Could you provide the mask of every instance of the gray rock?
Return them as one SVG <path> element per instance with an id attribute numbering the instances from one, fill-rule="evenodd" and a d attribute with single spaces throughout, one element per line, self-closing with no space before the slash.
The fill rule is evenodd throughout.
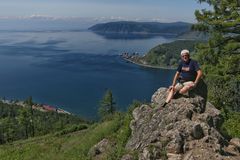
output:
<path id="1" fill-rule="evenodd" d="M 200 124 L 196 124 L 198 125 L 193 126 L 192 135 L 195 139 L 200 139 L 204 137 L 204 135 L 203 130 Z"/>
<path id="2" fill-rule="evenodd" d="M 240 139 L 238 138 L 233 138 L 230 140 L 230 144 L 235 145 L 235 146 L 240 148 Z"/>
<path id="3" fill-rule="evenodd" d="M 169 153 L 167 154 L 168 160 L 182 160 L 182 155 L 181 154 L 177 154 Z"/>
<path id="4" fill-rule="evenodd" d="M 131 154 L 127 154 L 125 155 L 120 159 L 123 160 L 134 160 L 133 156 L 129 155 Z"/>
<path id="5" fill-rule="evenodd" d="M 152 146 L 145 147 L 143 150 L 143 151 L 139 156 L 139 160 L 156 160 L 161 158 L 161 149 L 157 146 L 152 145 Z"/>
<path id="6" fill-rule="evenodd" d="M 224 150 L 228 143 L 226 139 L 222 136 L 218 130 L 222 122 L 222 118 L 219 111 L 213 105 L 209 103 L 203 98 L 197 94 L 192 93 L 193 96 L 187 98 L 182 96 L 172 99 L 170 103 L 164 108 L 159 107 L 165 102 L 167 94 L 167 88 L 160 88 L 152 96 L 151 105 L 143 105 L 133 111 L 133 119 L 130 125 L 132 132 L 131 136 L 126 145 L 126 149 L 139 152 L 139 159 L 145 160 L 156 159 L 161 159 L 165 156 L 168 156 L 168 159 L 187 159 L 234 159 L 240 155 L 239 153 L 234 156 L 229 154 Z"/>
<path id="7" fill-rule="evenodd" d="M 175 134 L 177 135 L 173 135 L 176 137 L 173 137 L 172 141 L 171 141 L 167 144 L 166 149 L 168 153 L 172 153 L 176 154 L 183 153 L 184 140 L 181 134 L 179 133 Z"/>
<path id="8" fill-rule="evenodd" d="M 104 153 L 105 154 L 107 150 L 109 150 L 113 145 L 108 139 L 104 139 L 102 140 L 97 144 L 92 147 L 89 151 L 88 154 L 90 158 L 91 156 L 91 159 L 102 159 L 101 156 L 102 158 Z"/>
<path id="9" fill-rule="evenodd" d="M 164 104 L 167 97 L 167 90 L 169 89 L 165 88 L 160 88 L 156 91 L 158 92 L 155 92 L 152 96 L 151 101 L 152 103 L 157 105 L 162 106 L 162 104 Z"/>

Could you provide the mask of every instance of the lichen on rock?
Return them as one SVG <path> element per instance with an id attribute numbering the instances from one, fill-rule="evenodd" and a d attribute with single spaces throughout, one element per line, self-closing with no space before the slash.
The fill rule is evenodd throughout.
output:
<path id="1" fill-rule="evenodd" d="M 235 145 L 230 146 L 227 151 L 225 148 L 229 147 L 229 142 L 220 134 L 219 129 L 223 121 L 219 111 L 210 103 L 205 101 L 206 99 L 196 94 L 190 97 L 180 97 L 170 100 L 172 101 L 163 108 L 160 107 L 165 101 L 167 94 L 167 88 L 159 88 L 152 96 L 151 105 L 143 105 L 137 108 L 133 112 L 133 119 L 131 122 L 130 127 L 132 130 L 132 134 L 126 146 L 126 149 L 131 150 L 137 150 L 139 153 L 139 159 L 143 160 L 158 159 L 165 159 L 163 158 L 184 160 L 197 159 L 239 159 L 240 157 L 239 151 Z M 238 144 L 239 140 L 233 140 L 232 144 Z M 231 149 L 232 153 L 229 153 Z M 165 154 L 162 154 L 164 150 Z"/>

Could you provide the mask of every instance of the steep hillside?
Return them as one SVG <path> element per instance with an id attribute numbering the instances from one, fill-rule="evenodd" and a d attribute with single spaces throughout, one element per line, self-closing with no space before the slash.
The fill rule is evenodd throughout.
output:
<path id="1" fill-rule="evenodd" d="M 105 138 L 111 139 L 111 144 L 115 147 L 111 147 L 105 155 L 101 155 L 102 159 L 120 159 L 122 155 L 126 153 L 125 146 L 129 137 L 131 133 L 130 127 L 129 127 L 131 119 L 131 111 L 128 113 L 116 113 L 112 118 L 108 120 L 103 122 L 99 122 L 88 126 L 88 128 L 84 128 L 80 130 L 75 130 L 70 126 L 69 128 L 43 136 L 36 137 L 25 140 L 21 140 L 2 145 L 0 145 L 0 154 L 1 160 L 13 160 L 11 159 L 20 160 L 30 160 L 34 159 L 39 160 L 64 160 L 68 159 L 75 160 L 86 160 L 91 158 L 91 156 L 101 151 L 95 151 L 92 147 L 99 142 Z M 140 104 L 136 102 L 131 108 L 134 108 Z"/>
<path id="2" fill-rule="evenodd" d="M 180 59 L 180 54 L 181 50 L 186 49 L 188 49 L 192 55 L 194 52 L 195 46 L 199 43 L 204 41 L 194 40 L 178 40 L 173 42 L 161 44 L 153 48 L 144 55 L 143 56 L 136 54 L 127 54 L 129 53 L 122 54 L 122 57 L 127 60 L 134 63 L 147 67 L 160 68 L 176 68 L 179 63 Z"/>
<path id="3" fill-rule="evenodd" d="M 0 146 L 0 156 L 2 160 L 13 160 L 11 159 L 20 160 L 33 160 L 31 159 L 40 160 L 61 160 L 72 159 L 84 160 L 88 159 L 88 153 L 91 147 L 105 137 L 111 135 L 119 129 L 119 125 L 117 117 L 115 120 L 109 121 L 99 124 L 93 125 L 86 130 L 65 134 L 59 134 L 60 132 L 54 134 L 50 134 L 45 136 L 33 138 L 27 140 L 23 140 L 19 141 L 9 144 Z"/>
<path id="4" fill-rule="evenodd" d="M 195 45 L 201 41 L 191 40 L 178 40 L 173 42 L 159 45 L 153 48 L 145 55 L 144 59 L 147 63 L 151 65 L 155 65 L 170 66 L 175 67 L 178 65 L 180 58 L 180 54 L 181 50 L 186 49 L 187 49 L 192 53 L 194 50 Z"/>
<path id="5" fill-rule="evenodd" d="M 83 119 L 78 116 L 71 114 L 60 109 L 56 110 L 56 109 L 49 106 L 40 106 L 28 103 L 20 102 L 10 102 L 6 101 L 0 101 L 0 144 L 10 143 L 17 140 L 44 135 L 58 131 L 66 131 L 64 132 L 86 129 L 90 123 Z"/>
<path id="6" fill-rule="evenodd" d="M 111 119 L 91 125 L 88 129 L 75 132 L 59 132 L 41 137 L 18 141 L 0 146 L 0 157 L 5 160 L 18 159 L 30 160 L 31 159 L 54 159 L 58 160 L 71 159 L 78 159 L 87 160 L 85 159 L 102 160 L 111 159 L 132 160 L 136 159 L 143 160 L 166 159 L 178 160 L 201 159 L 205 160 L 212 159 L 231 159 L 236 160 L 240 158 L 240 139 L 234 138 L 230 140 L 226 138 L 221 134 L 220 129 L 223 120 L 219 110 L 216 109 L 213 105 L 206 101 L 206 86 L 202 83 L 199 90 L 191 91 L 188 97 L 184 96 L 175 97 L 164 109 L 160 107 L 166 98 L 167 88 L 161 88 L 156 91 L 152 97 L 151 104 L 145 104 L 141 105 L 137 103 L 131 106 L 129 112 L 123 114 L 117 113 Z"/>

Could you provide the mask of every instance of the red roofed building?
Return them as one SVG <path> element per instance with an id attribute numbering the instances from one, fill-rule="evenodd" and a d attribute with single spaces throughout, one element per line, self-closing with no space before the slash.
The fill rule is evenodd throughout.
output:
<path id="1" fill-rule="evenodd" d="M 42 108 L 48 111 L 57 111 L 57 109 L 55 107 L 47 105 L 43 105 L 42 107 L 44 107 Z"/>

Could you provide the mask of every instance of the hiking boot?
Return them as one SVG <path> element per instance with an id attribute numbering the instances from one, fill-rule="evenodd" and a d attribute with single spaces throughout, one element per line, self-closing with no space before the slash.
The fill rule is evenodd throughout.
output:
<path id="1" fill-rule="evenodd" d="M 181 96 L 182 95 L 178 92 L 176 92 L 173 98 L 180 98 Z"/>
<path id="2" fill-rule="evenodd" d="M 159 107 L 165 108 L 165 106 L 169 103 L 165 102 L 164 104 Z"/>

